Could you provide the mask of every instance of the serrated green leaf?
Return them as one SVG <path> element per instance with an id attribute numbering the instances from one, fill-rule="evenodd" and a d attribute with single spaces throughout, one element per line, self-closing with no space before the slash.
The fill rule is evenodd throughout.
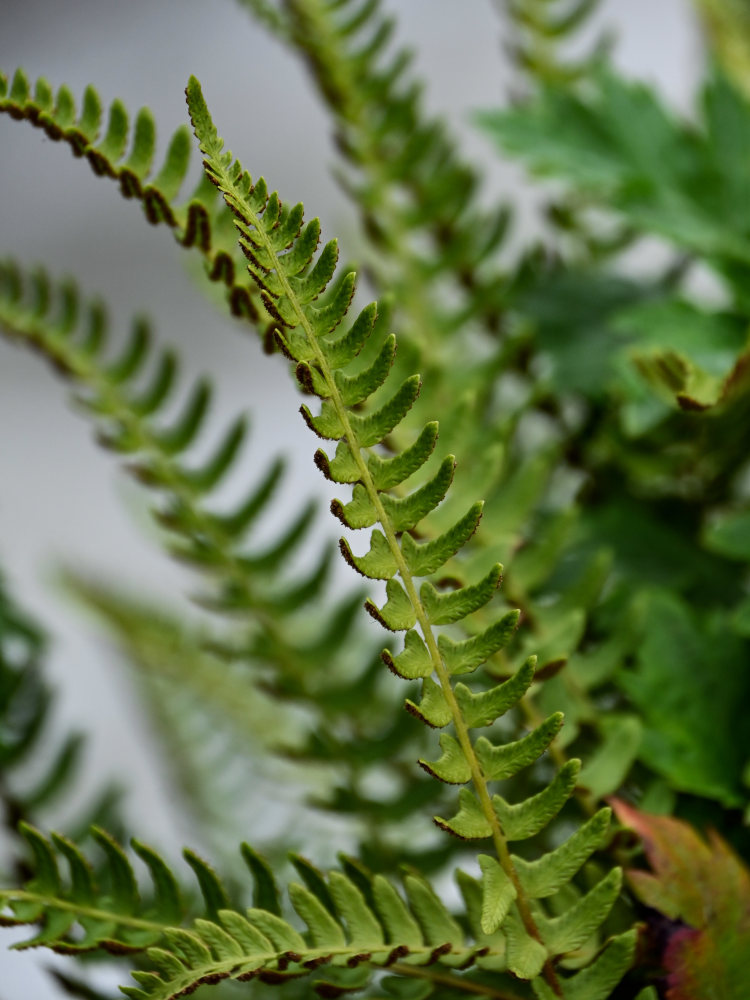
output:
<path id="1" fill-rule="evenodd" d="M 369 600 L 364 604 L 369 613 L 385 627 L 393 631 L 411 630 L 416 622 L 416 612 L 404 589 L 396 579 L 392 578 L 387 581 L 386 588 L 387 602 L 379 609 Z"/>
<path id="2" fill-rule="evenodd" d="M 402 537 L 401 547 L 404 558 L 411 573 L 417 576 L 426 576 L 435 572 L 466 543 L 476 530 L 482 515 L 483 504 L 479 502 L 472 506 L 464 517 L 454 524 L 452 528 L 433 540 L 421 543 L 415 542 L 410 535 L 406 534 Z"/>
<path id="3" fill-rule="evenodd" d="M 495 858 L 485 855 L 478 855 L 478 860 L 482 873 L 482 905 L 481 928 L 484 933 L 489 935 L 496 931 L 503 923 L 517 895 L 516 889 L 511 879 L 503 870 Z"/>
<path id="4" fill-rule="evenodd" d="M 455 641 L 444 635 L 440 635 L 438 641 L 439 650 L 450 673 L 456 675 L 471 672 L 497 652 L 506 646 L 516 630 L 519 618 L 519 612 L 514 610 L 508 613 L 477 635 L 463 641 Z"/>
<path id="5" fill-rule="evenodd" d="M 422 689 L 422 697 L 418 705 L 407 698 L 406 705 L 408 711 L 429 725 L 434 728 L 443 728 L 452 721 L 452 711 L 439 684 L 430 677 L 426 677 L 423 682 Z"/>
<path id="6" fill-rule="evenodd" d="M 595 850 L 603 846 L 609 829 L 611 810 L 607 808 L 602 808 L 560 846 L 532 861 L 517 857 L 512 859 L 525 894 L 532 899 L 545 898 L 554 894 L 571 879 Z"/>
<path id="7" fill-rule="evenodd" d="M 497 780 L 504 780 L 516 774 L 539 758 L 546 750 L 556 735 L 563 723 L 562 713 L 556 713 L 547 719 L 528 735 L 517 741 L 507 744 L 496 746 L 484 737 L 480 737 L 475 744 L 475 751 L 485 777 L 488 781 Z"/>
<path id="8" fill-rule="evenodd" d="M 438 435 L 438 422 L 427 423 L 413 444 L 399 454 L 385 458 L 372 453 L 368 459 L 368 468 L 377 489 L 381 491 L 393 488 L 406 480 L 425 464 L 434 450 Z"/>
<path id="9" fill-rule="evenodd" d="M 381 499 L 394 531 L 399 532 L 411 530 L 444 499 L 453 478 L 455 463 L 453 456 L 447 456 L 434 476 L 422 487 L 406 497 L 394 499 L 385 494 Z"/>
<path id="10" fill-rule="evenodd" d="M 459 792 L 459 812 L 449 820 L 438 817 L 434 818 L 435 823 L 443 829 L 457 837 L 464 840 L 482 839 L 492 836 L 492 827 L 475 796 L 468 788 L 461 788 Z"/>
<path id="11" fill-rule="evenodd" d="M 485 605 L 494 595 L 502 577 L 502 565 L 496 564 L 482 580 L 475 585 L 464 587 L 442 594 L 428 581 L 424 582 L 420 590 L 420 598 L 431 624 L 436 625 L 450 624 L 461 620 Z"/>
<path id="12" fill-rule="evenodd" d="M 580 768 L 580 761 L 574 759 L 569 761 L 563 766 L 549 785 L 537 794 L 517 804 L 510 804 L 498 795 L 493 796 L 492 802 L 506 839 L 510 842 L 528 839 L 541 831 L 560 810 L 573 793 Z"/>
<path id="13" fill-rule="evenodd" d="M 383 533 L 376 529 L 371 533 L 370 548 L 364 556 L 356 556 L 352 553 L 348 543 L 345 539 L 340 539 L 340 547 L 342 554 L 347 562 L 362 575 L 371 579 L 379 579 L 388 580 L 396 574 L 398 568 L 393 554 Z"/>
<path id="14" fill-rule="evenodd" d="M 632 930 L 612 938 L 598 957 L 588 966 L 571 977 L 563 980 L 564 1000 L 609 1000 L 613 990 L 621 980 L 633 961 L 638 935 L 637 930 Z M 553 1000 L 557 994 L 542 980 L 537 978 L 532 984 L 536 997 L 540 1000 Z"/>
<path id="15" fill-rule="evenodd" d="M 604 922 L 620 893 L 622 882 L 622 870 L 615 867 L 592 889 L 573 906 L 560 916 L 550 919 L 541 916 L 537 918 L 537 924 L 549 955 L 563 955 L 580 948 Z"/>
<path id="16" fill-rule="evenodd" d="M 467 726 L 473 728 L 489 726 L 513 707 L 523 696 L 533 681 L 536 663 L 536 658 L 531 656 L 510 679 L 485 691 L 474 693 L 465 685 L 460 683 L 455 686 L 456 698 Z"/>
<path id="17" fill-rule="evenodd" d="M 396 337 L 391 334 L 385 340 L 376 358 L 368 368 L 356 375 L 348 376 L 337 370 L 335 374 L 335 382 L 343 402 L 347 406 L 354 406 L 365 401 L 370 396 L 384 383 L 390 371 L 395 356 L 396 346 Z"/>
<path id="18" fill-rule="evenodd" d="M 381 442 L 401 421 L 411 408 L 419 394 L 422 381 L 417 374 L 406 379 L 392 397 L 375 412 L 366 415 L 350 414 L 349 419 L 354 435 L 361 448 L 371 447 Z M 336 436 L 343 436 L 343 431 Z"/>
<path id="19" fill-rule="evenodd" d="M 435 668 L 423 639 L 418 632 L 412 629 L 406 632 L 404 639 L 404 649 L 394 657 L 387 649 L 381 655 L 384 661 L 393 672 L 405 679 L 412 679 L 429 677 Z"/>
<path id="20" fill-rule="evenodd" d="M 469 763 L 466 759 L 460 746 L 456 739 L 447 733 L 442 733 L 439 741 L 442 753 L 438 761 L 430 762 L 420 759 L 419 764 L 428 772 L 442 781 L 453 784 L 462 784 L 471 780 L 471 768 Z"/>

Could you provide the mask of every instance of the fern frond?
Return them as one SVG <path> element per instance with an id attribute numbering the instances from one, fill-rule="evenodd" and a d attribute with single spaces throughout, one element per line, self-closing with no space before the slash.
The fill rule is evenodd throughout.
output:
<path id="1" fill-rule="evenodd" d="M 478 176 L 471 166 L 462 161 L 443 123 L 426 116 L 422 103 L 422 86 L 410 73 L 411 52 L 392 46 L 394 24 L 379 2 L 359 0 L 288 0 L 286 7 L 293 45 L 302 52 L 336 126 L 335 141 L 351 170 L 341 179 L 359 208 L 368 238 L 380 251 L 371 264 L 379 286 L 393 295 L 404 330 L 401 347 L 414 344 L 423 352 L 425 364 L 437 349 L 436 338 L 454 336 L 467 321 L 475 320 L 496 333 L 506 286 L 495 259 L 507 231 L 509 212 L 504 206 L 493 213 L 477 210 Z M 450 310 L 444 305 L 449 284 L 457 291 L 461 306 Z"/>
<path id="2" fill-rule="evenodd" d="M 118 98 L 110 106 L 105 127 L 101 99 L 93 87 L 86 88 L 79 111 L 71 91 L 64 85 L 55 93 L 43 77 L 32 86 L 23 70 L 17 69 L 10 82 L 0 71 L 0 113 L 42 129 L 52 141 L 67 143 L 75 157 L 86 159 L 97 176 L 108 177 L 117 182 L 124 197 L 141 202 L 147 219 L 152 225 L 165 224 L 171 229 L 178 244 L 186 248 L 195 248 L 203 256 L 208 279 L 225 285 L 228 305 L 233 315 L 251 320 L 262 327 L 268 321 L 251 284 L 244 279 L 242 257 L 231 237 L 232 229 L 226 211 L 211 187 L 202 180 L 186 201 L 180 202 L 179 198 L 188 170 L 191 148 L 189 132 L 184 126 L 179 127 L 170 139 L 163 163 L 157 171 L 153 166 L 156 148 L 156 125 L 148 108 L 140 109 L 131 128 L 129 112 Z"/>
<path id="3" fill-rule="evenodd" d="M 0 798 L 1 820 L 14 838 L 19 821 L 46 817 L 68 788 L 79 769 L 83 740 L 80 734 L 72 733 L 53 749 L 50 745 L 49 719 L 54 697 L 43 679 L 42 660 L 47 643 L 39 627 L 17 607 L 8 594 L 4 581 L 0 578 Z M 122 828 L 117 808 L 118 793 L 111 788 L 104 791 L 81 815 L 82 835 L 92 822 L 107 822 L 114 830 Z M 45 767 L 32 783 L 25 779 L 23 767 L 31 761 L 42 757 L 43 745 Z"/>
<path id="4" fill-rule="evenodd" d="M 507 18 L 514 31 L 514 38 L 506 47 L 511 56 L 534 83 L 545 85 L 564 85 L 579 80 L 588 73 L 595 62 L 601 59 L 609 46 L 607 36 L 601 37 L 590 52 L 577 58 L 568 56 L 564 49 L 576 40 L 576 34 L 585 27 L 600 5 L 600 0 L 498 0 L 506 10 Z"/>
<path id="5" fill-rule="evenodd" d="M 198 381 L 188 390 L 182 410 L 167 424 L 161 414 L 171 399 L 177 378 L 177 358 L 171 350 L 156 351 L 151 330 L 144 320 L 137 321 L 118 356 L 108 357 L 106 316 L 100 303 L 83 304 L 76 288 L 70 283 L 55 288 L 41 271 L 27 277 L 7 263 L 0 268 L 0 328 L 12 339 L 36 348 L 77 386 L 76 403 L 97 421 L 99 443 L 128 459 L 127 470 L 143 484 L 161 493 L 165 500 L 155 517 L 177 539 L 168 546 L 175 557 L 200 568 L 217 581 L 216 591 L 200 599 L 220 610 L 283 614 L 288 595 L 272 586 L 273 578 L 284 558 L 308 532 L 311 510 L 305 506 L 296 523 L 275 542 L 253 553 L 246 549 L 245 538 L 270 501 L 282 471 L 278 462 L 272 465 L 261 482 L 231 514 L 214 513 L 207 500 L 234 469 L 247 430 L 244 418 L 234 422 L 200 466 L 185 460 L 185 454 L 203 431 L 213 395 L 207 380 Z"/>
<path id="6" fill-rule="evenodd" d="M 106 323 L 100 305 L 85 306 L 73 286 L 53 287 L 44 275 L 25 276 L 10 264 L 0 268 L 0 329 L 15 340 L 34 347 L 77 386 L 77 401 L 98 426 L 99 443 L 127 459 L 126 470 L 163 497 L 154 515 L 167 532 L 168 551 L 207 576 L 213 585 L 197 601 L 228 618 L 234 628 L 211 644 L 224 662 L 215 669 L 239 667 L 247 693 L 234 701 L 233 717 L 254 691 L 276 702 L 276 716 L 286 715 L 283 703 L 301 704 L 313 715 L 305 722 L 297 718 L 292 731 L 281 727 L 277 735 L 285 753 L 336 776 L 337 788 L 315 802 L 341 815 L 363 817 L 371 850 L 367 858 L 385 867 L 397 861 L 385 837 L 387 827 L 408 812 L 409 792 L 396 780 L 400 792 L 390 803 L 361 792 L 361 776 L 379 765 L 384 750 L 398 772 L 405 747 L 411 743 L 413 757 L 422 752 L 421 735 L 415 728 L 393 723 L 394 695 L 378 685 L 377 654 L 369 638 L 353 632 L 360 600 L 355 593 L 333 604 L 324 596 L 332 556 L 327 546 L 310 572 L 294 579 L 286 567 L 312 528 L 309 505 L 275 542 L 249 551 L 247 538 L 261 514 L 272 505 L 282 470 L 275 462 L 234 511 L 221 514 L 212 508 L 212 494 L 235 469 L 246 430 L 243 419 L 232 424 L 211 454 L 199 464 L 189 461 L 190 443 L 202 434 L 210 403 L 210 388 L 203 382 L 194 387 L 183 415 L 167 426 L 161 416 L 171 384 L 177 381 L 176 361 L 169 352 L 156 352 L 147 325 L 136 323 L 128 342 L 111 358 L 105 342 Z M 353 759 L 349 751 L 352 735 L 362 743 L 362 752 Z M 220 684 L 212 692 L 212 704 L 223 689 Z M 153 373 L 142 389 L 144 369 Z"/>
<path id="7" fill-rule="evenodd" d="M 470 935 L 465 932 L 425 880 L 412 874 L 404 877 L 405 897 L 384 877 L 347 865 L 347 873 L 332 870 L 326 877 L 302 858 L 295 861 L 305 884 L 290 884 L 289 900 L 306 927 L 301 931 L 281 915 L 281 898 L 272 873 L 261 857 L 245 844 L 242 853 L 255 879 L 254 906 L 246 911 L 235 908 L 214 871 L 189 851 L 184 856 L 194 871 L 203 897 L 204 915 L 184 926 L 184 905 L 172 871 L 155 851 L 134 840 L 133 851 L 147 867 L 153 888 L 146 904 L 141 902 L 133 868 L 124 851 L 100 829 L 93 836 L 107 858 L 108 892 L 104 892 L 92 877 L 88 862 L 72 842 L 53 834 L 50 841 L 30 826 L 22 829 L 34 856 L 34 878 L 22 889 L 0 889 L 1 921 L 7 925 L 43 924 L 39 934 L 15 947 L 43 946 L 68 955 L 100 950 L 143 955 L 137 960 L 142 969 L 133 973 L 138 986 L 122 988 L 134 1000 L 173 1000 L 205 984 L 256 979 L 276 985 L 315 973 L 314 990 L 324 997 L 366 985 L 377 969 L 387 968 L 390 975 L 408 979 L 416 975 L 432 987 L 432 966 L 439 966 L 433 985 L 448 985 L 457 991 L 486 992 L 471 970 L 493 972 L 493 996 L 501 1000 L 508 966 L 506 942 L 475 927 L 473 899 L 469 906 Z M 598 961 L 602 963 L 610 955 L 632 948 L 633 933 L 614 939 Z M 64 860 L 71 874 L 62 880 L 58 862 Z M 590 982 L 597 965 L 586 971 Z"/>
<path id="8" fill-rule="evenodd" d="M 292 32 L 285 11 L 273 0 L 239 0 L 240 4 L 248 9 L 256 19 L 275 36 L 286 41 Z"/>
<path id="9" fill-rule="evenodd" d="M 474 742 L 451 678 L 457 670 L 442 653 L 427 595 L 435 593 L 435 584 L 425 580 L 420 590 L 416 579 L 441 572 L 475 532 L 481 519 L 482 503 L 473 504 L 465 514 L 437 536 L 421 542 L 409 531 L 400 531 L 394 523 L 394 499 L 377 486 L 369 465 L 370 449 L 381 444 L 407 414 L 419 393 L 420 378 L 412 375 L 395 388 L 369 370 L 357 394 L 357 410 L 344 400 L 353 352 L 340 350 L 350 340 L 362 345 L 372 331 L 373 309 L 367 308 L 347 331 L 340 328 L 355 289 L 350 274 L 338 279 L 318 306 L 299 276 L 299 265 L 287 237 L 278 237 L 279 201 L 262 180 L 255 182 L 224 149 L 195 78 L 187 87 L 188 106 L 210 180 L 220 189 L 236 219 L 241 244 L 248 250 L 249 269 L 279 325 L 275 337 L 292 362 L 300 385 L 323 401 L 317 414 L 302 406 L 304 420 L 321 438 L 336 440 L 347 472 L 342 481 L 352 482 L 348 470 L 353 466 L 357 471 L 351 519 L 340 502 L 334 510 L 351 527 L 377 522 L 366 555 L 355 556 L 347 544 L 341 548 L 345 557 L 363 576 L 386 580 L 386 603 L 380 607 L 368 600 L 366 609 L 388 629 L 407 632 L 403 652 L 390 659 L 398 672 L 399 656 L 408 661 L 407 676 L 425 677 L 426 716 L 450 717 L 455 735 L 441 735 L 441 758 L 421 765 L 445 783 L 472 784 L 471 800 L 464 799 L 461 812 L 482 816 L 479 826 L 461 825 L 473 840 L 491 837 L 498 858 L 489 860 L 482 883 L 485 934 L 503 931 L 508 969 L 519 978 L 534 980 L 541 976 L 555 993 L 562 995 L 556 960 L 605 920 L 619 893 L 619 869 L 592 891 L 587 902 L 568 910 L 558 925 L 531 903 L 507 845 L 534 836 L 553 819 L 573 792 L 579 762 L 568 764 L 543 792 L 514 805 L 487 789 L 491 782 L 513 776 L 543 754 L 562 719 L 554 715 L 518 744 L 498 745 L 483 737 Z M 475 609 L 475 600 L 456 601 L 456 614 L 461 618 Z M 323 295 L 332 276 L 329 269 L 315 287 L 315 296 Z M 437 507 L 446 492 L 442 487 L 432 492 L 429 507 Z M 416 464 L 426 463 L 432 450 L 428 440 Z M 324 454 L 317 463 L 331 474 L 331 459 Z M 332 255 L 336 244 L 328 244 L 318 261 Z M 318 266 L 310 256 L 306 261 L 312 275 Z M 438 820 L 439 825 L 451 830 L 451 820 Z M 562 877 L 562 866 L 554 866 L 556 878 Z M 405 462 L 404 477 L 410 475 L 410 464 Z M 498 695 L 495 704 L 503 708 L 503 698 Z"/>

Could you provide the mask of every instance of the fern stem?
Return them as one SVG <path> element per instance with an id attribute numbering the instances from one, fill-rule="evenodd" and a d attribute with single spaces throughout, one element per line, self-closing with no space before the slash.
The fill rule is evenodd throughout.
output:
<path id="1" fill-rule="evenodd" d="M 116 923 L 117 927 L 140 931 L 149 931 L 162 936 L 166 930 L 175 929 L 172 925 L 85 905 L 75 901 L 23 890 L 10 890 L 0 889 L 0 910 L 5 902 L 28 903 L 44 906 L 47 911 L 62 911 L 75 914 L 76 919 Z M 471 981 L 447 972 L 438 972 L 431 969 L 395 962 L 386 969 L 400 976 L 424 979 L 467 993 L 487 996 L 494 1000 L 521 1000 L 517 996 L 481 983 Z M 317 964 L 326 964 L 334 958 L 362 957 L 362 948 L 354 943 L 336 947 L 328 945 L 308 948 L 297 960 L 313 967 Z M 254 952 L 246 957 L 262 961 L 262 969 L 273 969 L 288 956 L 288 948 L 265 952 Z M 211 966 L 212 974 L 222 979 L 231 976 L 231 971 L 243 962 L 243 956 L 235 954 L 225 961 L 217 959 Z M 432 956 L 435 950 L 433 945 L 426 944 L 421 946 L 410 946 L 409 954 L 416 956 Z M 472 948 L 466 948 L 467 953 L 471 954 Z M 143 950 L 134 946 L 133 951 Z"/>
<path id="2" fill-rule="evenodd" d="M 81 918 L 102 921 L 111 921 L 115 920 L 118 926 L 124 926 L 136 930 L 146 930 L 161 934 L 166 926 L 161 923 L 84 905 L 75 901 L 57 898 L 24 890 L 6 889 L 0 889 L 0 904 L 7 902 L 26 902 L 39 904 L 52 911 L 61 910 L 75 914 L 77 918 Z"/>
<path id="3" fill-rule="evenodd" d="M 491 826 L 494 845 L 501 866 L 514 885 L 518 910 L 527 933 L 539 943 L 543 943 L 519 878 L 512 861 L 509 849 L 498 818 L 492 804 L 486 781 L 469 736 L 468 728 L 450 682 L 450 675 L 441 657 L 429 619 L 418 594 L 413 576 L 407 565 L 398 542 L 393 526 L 376 487 L 349 419 L 349 414 L 340 393 L 327 359 L 320 347 L 311 324 L 294 289 L 286 275 L 273 245 L 257 215 L 248 209 L 248 214 L 273 265 L 284 293 L 294 308 L 325 382 L 359 472 L 361 481 L 375 510 L 420 626 L 440 685 L 449 707 L 459 744 L 471 770 L 472 780 L 483 811 Z M 549 958 L 544 965 L 544 975 L 556 995 L 562 996 L 558 978 Z"/>

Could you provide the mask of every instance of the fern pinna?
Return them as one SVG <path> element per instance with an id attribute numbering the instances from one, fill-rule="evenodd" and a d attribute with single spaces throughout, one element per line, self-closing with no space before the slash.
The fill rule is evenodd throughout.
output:
<path id="1" fill-rule="evenodd" d="M 403 420 L 419 393 L 420 377 L 411 376 L 389 393 L 388 376 L 395 348 L 393 335 L 385 336 L 365 368 L 352 367 L 375 326 L 376 308 L 368 305 L 346 331 L 339 330 L 354 293 L 354 276 L 346 273 L 316 305 L 334 277 L 337 254 L 335 241 L 327 244 L 315 261 L 319 230 L 315 222 L 303 226 L 301 210 L 286 208 L 261 180 L 255 184 L 219 139 L 196 80 L 188 85 L 188 104 L 208 176 L 221 191 L 235 217 L 241 244 L 266 306 L 279 323 L 275 338 L 292 362 L 303 390 L 323 400 L 317 415 L 303 404 L 304 421 L 322 438 L 338 441 L 334 457 L 319 449 L 315 463 L 334 482 L 354 484 L 351 502 L 333 501 L 332 510 L 349 528 L 373 528 L 368 552 L 359 556 L 342 540 L 344 558 L 364 577 L 386 581 L 386 602 L 381 607 L 368 600 L 366 609 L 388 629 L 406 632 L 403 651 L 383 654 L 387 664 L 398 676 L 423 679 L 422 699 L 412 710 L 433 726 L 454 728 L 441 736 L 441 757 L 420 764 L 447 784 L 472 785 L 461 793 L 458 813 L 437 821 L 455 835 L 469 839 L 492 839 L 496 857 L 482 856 L 482 927 L 485 934 L 500 933 L 505 944 L 504 965 L 516 977 L 532 981 L 537 996 L 579 996 L 581 975 L 591 996 L 607 997 L 612 979 L 592 993 L 589 969 L 565 980 L 559 973 L 560 960 L 584 944 L 605 919 L 619 893 L 621 874 L 616 868 L 575 905 L 557 917 L 550 916 L 538 900 L 555 895 L 606 837 L 607 812 L 600 812 L 560 848 L 532 863 L 513 858 L 508 844 L 535 836 L 560 810 L 575 788 L 578 763 L 571 760 L 541 793 L 516 805 L 490 793 L 489 784 L 512 776 L 544 754 L 563 721 L 557 713 L 520 740 L 503 746 L 484 737 L 472 740 L 471 730 L 489 725 L 516 704 L 533 680 L 533 663 L 527 662 L 509 681 L 483 692 L 453 682 L 453 676 L 471 673 L 507 641 L 515 620 L 509 615 L 469 639 L 455 640 L 435 628 L 460 621 L 490 601 L 500 580 L 500 567 L 494 566 L 480 582 L 445 593 L 437 576 L 478 528 L 483 505 L 475 503 L 451 528 L 429 541 L 417 541 L 416 526 L 444 499 L 454 474 L 452 456 L 419 488 L 406 496 L 391 493 L 426 464 L 436 443 L 437 425 L 427 424 L 410 447 L 387 457 L 375 450 Z M 629 963 L 635 938 L 630 934 L 618 940 L 618 979 Z M 374 406 L 361 408 L 374 395 Z M 611 975 L 611 962 L 600 959 Z"/>

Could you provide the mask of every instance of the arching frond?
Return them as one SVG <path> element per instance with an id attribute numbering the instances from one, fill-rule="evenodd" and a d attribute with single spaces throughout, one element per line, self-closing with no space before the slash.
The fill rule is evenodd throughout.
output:
<path id="1" fill-rule="evenodd" d="M 148 324 L 136 322 L 127 343 L 112 355 L 107 347 L 105 314 L 98 303 L 85 305 L 73 285 L 53 286 L 44 274 L 25 275 L 12 265 L 0 267 L 0 330 L 12 338 L 35 348 L 74 383 L 78 405 L 97 425 L 99 443 L 127 459 L 126 470 L 162 498 L 154 514 L 166 531 L 167 550 L 209 579 L 211 586 L 196 598 L 232 625 L 212 646 L 222 660 L 241 666 L 246 696 L 234 700 L 235 719 L 256 689 L 270 696 L 277 708 L 275 743 L 285 753 L 336 775 L 336 788 L 315 801 L 345 816 L 354 817 L 380 832 L 372 839 L 368 859 L 386 866 L 398 862 L 386 838 L 387 828 L 407 812 L 413 791 L 403 787 L 397 775 L 408 745 L 412 759 L 422 752 L 421 732 L 394 719 L 395 694 L 378 685 L 377 654 L 370 638 L 356 632 L 354 625 L 361 599 L 356 593 L 334 601 L 326 595 L 332 555 L 327 545 L 310 572 L 294 576 L 287 567 L 312 530 L 312 506 L 304 505 L 297 518 L 279 530 L 278 539 L 249 548 L 248 538 L 261 515 L 273 505 L 283 468 L 275 461 L 232 512 L 217 512 L 211 497 L 236 467 L 247 428 L 243 419 L 234 422 L 200 465 L 190 458 L 190 445 L 202 435 L 210 408 L 211 390 L 207 381 L 198 382 L 189 393 L 181 414 L 169 424 L 162 418 L 178 382 L 177 358 L 169 351 L 157 351 Z M 395 771 L 393 785 L 399 790 L 391 802 L 364 793 L 361 776 L 381 766 L 382 753 Z M 317 723 L 303 722 L 301 732 L 287 732 L 282 722 L 286 701 L 301 705 Z M 349 745 L 354 736 L 362 745 L 362 752 L 352 758 Z M 210 693 L 215 705 L 223 689 L 219 684 Z M 446 856 L 443 850 L 431 862 L 437 864 Z"/>
<path id="2" fill-rule="evenodd" d="M 424 879 L 412 874 L 403 877 L 404 895 L 386 878 L 352 866 L 323 875 L 302 859 L 295 860 L 303 882 L 290 884 L 288 894 L 295 916 L 294 924 L 282 916 L 281 897 L 270 869 L 247 844 L 241 850 L 255 881 L 253 907 L 245 911 L 235 906 L 214 871 L 192 852 L 184 852 L 201 889 L 203 915 L 185 925 L 183 901 L 172 871 L 158 854 L 138 841 L 132 841 L 133 850 L 149 871 L 151 889 L 143 903 L 132 866 L 124 851 L 100 829 L 93 834 L 106 859 L 107 891 L 103 891 L 91 875 L 89 863 L 73 843 L 55 834 L 49 840 L 28 825 L 22 830 L 34 856 L 33 877 L 23 890 L 0 890 L 1 922 L 10 925 L 42 923 L 40 933 L 16 947 L 43 946 L 68 955 L 100 950 L 137 955 L 136 987 L 124 987 L 122 992 L 136 1000 L 174 1000 L 203 984 L 256 979 L 272 985 L 313 974 L 315 990 L 323 997 L 366 986 L 378 969 L 387 969 L 390 976 L 409 979 L 418 974 L 428 987 L 449 985 L 456 991 L 476 992 L 473 969 L 492 971 L 495 977 L 494 997 L 502 998 L 513 951 L 513 941 L 483 929 L 475 903 L 478 884 L 467 876 L 461 877 L 467 901 L 468 934 Z M 614 938 L 592 966 L 569 981 L 566 994 L 572 1000 L 581 995 L 576 983 L 582 976 L 588 988 L 587 1000 L 603 1000 L 614 981 L 612 973 L 633 946 L 633 932 Z M 60 877 L 59 862 L 64 860 L 70 877 Z M 439 966 L 434 981 L 429 969 Z"/>
<path id="3" fill-rule="evenodd" d="M 96 175 L 110 178 L 118 183 L 123 196 L 141 202 L 147 220 L 154 225 L 164 223 L 173 231 L 176 241 L 183 247 L 197 249 L 204 257 L 207 277 L 226 286 L 227 300 L 232 313 L 261 324 L 267 321 L 253 288 L 244 278 L 241 256 L 231 238 L 231 222 L 211 186 L 202 181 L 186 201 L 179 202 L 180 195 L 188 170 L 191 148 L 189 133 L 184 126 L 177 129 L 170 139 L 163 163 L 157 171 L 153 167 L 156 150 L 156 124 L 148 108 L 140 109 L 131 128 L 129 112 L 118 98 L 110 106 L 105 127 L 101 99 L 93 87 L 86 88 L 79 111 L 70 89 L 63 84 L 55 94 L 47 81 L 40 77 L 33 86 L 20 68 L 9 81 L 0 71 L 0 113 L 42 129 L 51 140 L 68 144 L 75 157 L 86 159 Z"/>
<path id="4" fill-rule="evenodd" d="M 372 451 L 401 423 L 419 394 L 421 379 L 414 374 L 393 387 L 375 365 L 361 370 L 350 366 L 373 332 L 375 309 L 367 306 L 347 329 L 340 329 L 355 290 L 352 274 L 334 279 L 332 267 L 313 280 L 301 273 L 294 240 L 278 233 L 279 199 L 262 180 L 255 182 L 223 147 L 195 78 L 187 87 L 188 105 L 209 178 L 220 189 L 235 217 L 241 244 L 247 251 L 250 271 L 278 325 L 276 337 L 304 389 L 322 400 L 318 413 L 303 404 L 301 411 L 306 423 L 321 438 L 338 442 L 336 456 L 345 475 L 332 474 L 332 458 L 323 452 L 316 463 L 335 481 L 355 484 L 350 505 L 334 501 L 334 512 L 350 527 L 372 526 L 369 551 L 359 556 L 342 540 L 343 557 L 363 576 L 386 581 L 386 601 L 381 607 L 367 600 L 366 609 L 389 630 L 406 632 L 402 653 L 384 655 L 395 673 L 424 678 L 423 705 L 416 710 L 429 724 L 453 728 L 441 735 L 439 759 L 419 762 L 429 773 L 449 784 L 472 784 L 464 793 L 457 818 L 436 822 L 461 837 L 492 840 L 496 856 L 483 858 L 482 927 L 486 935 L 501 930 L 507 943 L 505 961 L 512 974 L 532 982 L 540 978 L 553 993 L 563 994 L 556 962 L 569 951 L 579 948 L 605 920 L 619 893 L 622 872 L 616 868 L 579 903 L 554 918 L 536 903 L 510 853 L 508 844 L 534 837 L 557 815 L 575 788 L 579 762 L 569 761 L 542 792 L 515 804 L 489 791 L 489 785 L 512 777 L 546 752 L 563 719 L 555 713 L 519 741 L 503 744 L 492 738 L 471 736 L 472 721 L 485 726 L 511 702 L 507 688 L 492 692 L 490 700 L 478 704 L 474 693 L 453 684 L 453 676 L 475 670 L 481 659 L 506 641 L 510 628 L 490 626 L 473 647 L 463 648 L 435 629 L 441 622 L 461 620 L 491 598 L 495 588 L 479 585 L 439 599 L 438 577 L 478 528 L 483 504 L 475 503 L 442 533 L 423 541 L 416 533 L 423 517 L 442 502 L 453 474 L 453 463 L 434 477 L 427 489 L 396 498 L 376 481 L 380 466 Z M 393 457 L 401 484 L 429 460 L 435 436 L 421 435 L 417 453 Z M 322 270 L 320 262 L 335 255 L 335 242 L 324 249 L 316 263 L 311 253 L 305 257 L 309 277 Z M 600 814 L 588 841 L 592 851 L 604 842 L 604 814 Z M 534 676 L 529 668 L 511 690 L 517 702 Z M 564 863 L 552 863 L 555 882 L 564 880 Z M 628 952 L 619 966 L 621 975 L 631 960 Z M 348 395 L 354 380 L 358 383 L 352 404 Z M 498 583 L 499 567 L 490 578 Z M 305 228 L 297 238 L 305 242 Z"/>
<path id="5" fill-rule="evenodd" d="M 368 238 L 379 250 L 371 265 L 381 290 L 393 296 L 403 328 L 402 349 L 415 344 L 427 357 L 440 349 L 439 339 L 452 336 L 473 319 L 495 334 L 499 326 L 506 284 L 495 260 L 509 223 L 509 211 L 504 205 L 493 212 L 478 208 L 479 179 L 475 170 L 460 157 L 444 124 L 425 113 L 420 82 L 411 73 L 412 52 L 393 46 L 394 23 L 378 2 L 363 0 L 288 0 L 286 6 L 292 44 L 302 52 L 335 124 L 337 145 L 349 168 L 343 182 L 359 208 Z M 447 288 L 451 287 L 460 306 L 446 309 Z"/>
<path id="6" fill-rule="evenodd" d="M 83 738 L 79 733 L 73 733 L 51 747 L 50 720 L 53 697 L 44 677 L 42 668 L 46 639 L 38 625 L 19 609 L 8 593 L 4 579 L 0 578 L 0 803 L 1 819 L 14 839 L 18 823 L 23 820 L 38 820 L 51 814 L 80 769 Z M 79 828 L 81 837 L 92 822 L 107 822 L 115 831 L 121 828 L 116 789 L 109 788 L 99 794 L 96 800 L 81 810 Z M 26 766 L 44 759 L 44 769 L 30 782 Z M 0 868 L 19 863 L 16 857 L 12 861 L 3 858 Z"/>

